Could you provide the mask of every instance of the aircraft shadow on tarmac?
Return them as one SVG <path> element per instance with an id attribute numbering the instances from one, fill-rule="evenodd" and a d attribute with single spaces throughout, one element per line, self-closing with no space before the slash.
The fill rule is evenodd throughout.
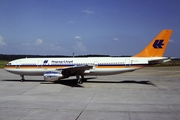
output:
<path id="1" fill-rule="evenodd" d="M 149 81 L 141 81 L 129 80 L 126 80 L 122 81 L 85 81 L 88 83 L 125 83 L 130 84 L 135 83 L 133 84 L 138 84 L 151 85 L 156 86 L 156 85 Z"/>
<path id="2" fill-rule="evenodd" d="M 125 84 L 136 84 L 149 85 L 156 86 L 156 85 L 149 81 L 138 81 L 132 80 L 116 81 L 100 81 L 90 80 L 92 79 L 96 79 L 96 77 L 88 77 L 90 78 L 85 78 L 88 80 L 83 83 L 110 83 Z M 55 82 L 46 82 L 43 80 L 26 80 L 23 82 L 40 82 L 42 84 L 60 84 L 72 87 L 84 87 L 80 85 L 82 84 L 77 84 L 77 80 L 75 79 L 62 79 L 62 80 Z M 4 80 L 0 80 L 3 81 L 7 81 L 20 82 L 20 80 L 15 79 L 17 80 L 11 79 L 8 79 Z"/>
<path id="3" fill-rule="evenodd" d="M 75 79 L 63 79 L 61 80 L 56 82 L 48 83 L 41 83 L 44 84 L 60 84 L 72 87 L 84 87 L 80 84 L 77 84 L 77 80 Z M 92 79 L 96 79 L 96 77 L 90 77 L 85 79 L 89 80 Z M 87 81 L 86 80 L 86 82 L 87 82 Z"/>

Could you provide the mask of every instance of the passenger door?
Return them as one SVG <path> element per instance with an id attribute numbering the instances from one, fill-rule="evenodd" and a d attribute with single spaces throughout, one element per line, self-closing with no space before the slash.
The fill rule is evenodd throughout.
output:
<path id="1" fill-rule="evenodd" d="M 39 60 L 37 66 L 38 68 L 42 68 L 43 66 L 43 61 L 41 60 Z"/>
<path id="2" fill-rule="evenodd" d="M 16 68 L 19 69 L 21 65 L 21 61 L 18 61 L 16 64 Z"/>
<path id="3" fill-rule="evenodd" d="M 131 60 L 129 59 L 125 59 L 125 67 L 130 67 L 131 65 Z"/>

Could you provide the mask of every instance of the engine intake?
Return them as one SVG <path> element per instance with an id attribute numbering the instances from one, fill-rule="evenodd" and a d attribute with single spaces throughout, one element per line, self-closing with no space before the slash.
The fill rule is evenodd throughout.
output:
<path id="1" fill-rule="evenodd" d="M 50 72 L 45 72 L 44 75 L 44 80 L 50 82 L 58 81 L 59 79 L 64 77 L 62 73 L 61 75 L 61 71 L 48 71 Z"/>

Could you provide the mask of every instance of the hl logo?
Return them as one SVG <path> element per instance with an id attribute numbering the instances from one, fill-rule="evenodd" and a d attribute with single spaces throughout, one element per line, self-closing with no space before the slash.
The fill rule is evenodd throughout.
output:
<path id="1" fill-rule="evenodd" d="M 158 49 L 162 49 L 162 47 L 164 44 L 163 45 L 164 40 L 155 40 L 154 44 L 153 45 L 154 48 L 156 49 L 160 48 Z"/>
<path id="2" fill-rule="evenodd" d="M 48 60 L 44 60 L 43 64 L 44 62 L 44 64 L 48 63 Z"/>

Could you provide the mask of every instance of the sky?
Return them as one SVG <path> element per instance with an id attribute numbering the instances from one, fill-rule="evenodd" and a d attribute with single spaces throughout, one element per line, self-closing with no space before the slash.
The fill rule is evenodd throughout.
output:
<path id="1" fill-rule="evenodd" d="M 163 29 L 172 29 L 173 31 L 164 56 L 175 57 L 180 57 L 180 0 L 0 0 L 0 54 L 16 54 L 39 55 L 67 55 L 71 56 L 73 52 L 76 55 L 98 54 L 115 56 L 128 55 L 134 55 L 140 51 Z"/>

